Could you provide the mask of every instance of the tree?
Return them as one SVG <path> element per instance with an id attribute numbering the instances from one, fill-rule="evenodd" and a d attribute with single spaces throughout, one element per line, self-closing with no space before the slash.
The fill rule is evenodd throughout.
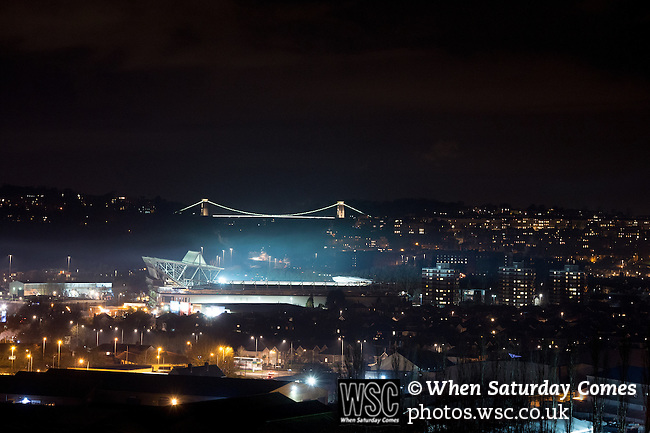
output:
<path id="1" fill-rule="evenodd" d="M 345 366 L 347 373 L 348 378 L 356 379 L 363 378 L 364 370 L 364 365 L 360 350 L 360 345 L 356 344 L 348 344 L 345 349 Z"/>
<path id="2" fill-rule="evenodd" d="M 592 398 L 592 423 L 593 433 L 603 433 L 603 419 L 604 399 L 598 395 L 594 395 Z M 597 385 L 602 380 L 597 376 L 601 357 L 603 353 L 603 344 L 601 339 L 597 335 L 590 341 L 589 345 L 590 353 L 594 370 L 594 379 Z"/>
<path id="3" fill-rule="evenodd" d="M 345 295 L 342 290 L 339 289 L 329 290 L 326 299 L 326 308 L 331 309 L 340 309 L 344 307 L 345 301 Z"/>
<path id="4" fill-rule="evenodd" d="M 619 342 L 619 353 L 621 358 L 620 377 L 621 383 L 627 383 L 630 353 L 630 346 L 629 335 L 625 335 Z M 617 422 L 618 426 L 617 430 L 621 433 L 625 433 L 626 431 L 627 412 L 629 404 L 628 397 L 625 393 L 619 395 L 619 404 L 617 414 Z"/>
<path id="5" fill-rule="evenodd" d="M 644 408 L 644 431 L 648 431 L 650 427 L 650 358 L 650 329 L 646 329 L 646 334 L 644 347 L 645 351 L 644 356 L 643 382 Z"/>
<path id="6" fill-rule="evenodd" d="M 576 385 L 576 374 L 577 352 L 575 345 L 572 341 L 567 345 L 568 357 L 568 368 L 569 390 L 569 409 L 568 418 L 566 422 L 566 432 L 572 432 L 573 422 L 574 398 Z"/>

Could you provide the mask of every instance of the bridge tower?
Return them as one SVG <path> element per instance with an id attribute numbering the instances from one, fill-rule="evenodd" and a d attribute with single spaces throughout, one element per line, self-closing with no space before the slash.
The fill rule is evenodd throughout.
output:
<path id="1" fill-rule="evenodd" d="M 209 212 L 208 203 L 209 199 L 205 198 L 203 200 L 202 198 L 200 209 L 200 215 L 205 217 L 209 216 Z"/>
<path id="2" fill-rule="evenodd" d="M 345 218 L 345 205 L 344 201 L 337 201 L 337 208 L 336 206 L 337 212 L 337 217 L 338 219 L 342 219 Z"/>

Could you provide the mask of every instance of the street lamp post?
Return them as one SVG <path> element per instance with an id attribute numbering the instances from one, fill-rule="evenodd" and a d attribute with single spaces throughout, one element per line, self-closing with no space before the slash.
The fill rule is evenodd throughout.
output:
<path id="1" fill-rule="evenodd" d="M 258 338 L 253 336 L 250 338 L 255 340 L 255 359 L 252 366 L 252 371 L 254 371 L 254 364 L 256 359 L 257 361 L 258 357 Z M 261 336 L 259 336 L 259 339 L 264 338 Z"/>
<path id="2" fill-rule="evenodd" d="M 124 342 L 124 330 L 122 327 L 121 334 L 121 344 L 125 343 Z M 117 325 L 114 329 L 115 333 L 116 332 L 120 329 L 119 328 Z"/>
<path id="3" fill-rule="evenodd" d="M 116 348 L 118 339 L 116 336 L 114 339 L 114 356 L 116 356 Z"/>
<path id="4" fill-rule="evenodd" d="M 13 346 L 11 348 L 12 356 L 11 354 L 12 368 L 12 372 L 14 369 L 14 361 L 15 359 L 14 352 L 16 348 L 17 347 Z"/>
<path id="5" fill-rule="evenodd" d="M 43 337 L 43 343 L 42 347 L 43 351 L 43 360 L 45 359 L 45 355 L 46 345 L 47 337 Z"/>
<path id="6" fill-rule="evenodd" d="M 363 344 L 367 341 L 365 340 L 360 340 L 356 341 L 360 344 L 360 353 L 362 361 L 363 363 Z"/>
<path id="7" fill-rule="evenodd" d="M 144 344 L 143 343 L 143 331 L 140 331 L 140 345 Z M 138 329 L 134 329 L 134 333 L 136 333 L 136 340 L 137 338 Z"/>
<path id="8" fill-rule="evenodd" d="M 57 367 L 60 368 L 61 354 L 61 348 L 62 340 L 58 340 L 57 342 L 58 348 L 58 358 Z"/>
<path id="9" fill-rule="evenodd" d="M 158 365 L 160 365 L 160 358 L 162 349 L 163 348 L 159 347 L 157 349 L 158 355 L 157 353 Z"/>
<path id="10" fill-rule="evenodd" d="M 257 359 L 258 355 L 258 337 L 252 336 L 251 335 L 251 339 L 255 341 L 255 356 Z M 264 337 L 260 336 L 259 336 L 260 339 Z"/>

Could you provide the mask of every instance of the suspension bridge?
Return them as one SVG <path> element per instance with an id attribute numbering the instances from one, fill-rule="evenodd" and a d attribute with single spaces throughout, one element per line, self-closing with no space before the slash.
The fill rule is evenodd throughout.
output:
<path id="1" fill-rule="evenodd" d="M 343 201 L 338 201 L 330 205 L 317 209 L 292 213 L 278 214 L 268 214 L 248 211 L 237 209 L 216 203 L 206 198 L 177 211 L 176 213 L 181 213 L 198 207 L 200 211 L 200 216 L 211 216 L 215 218 L 275 218 L 298 219 L 340 219 L 345 218 L 345 212 L 346 208 L 361 215 L 369 216 L 369 215 L 347 204 Z M 209 206 L 213 206 L 230 213 L 227 214 L 216 214 L 210 215 Z M 335 208 L 336 210 L 335 216 L 327 215 L 314 215 Z"/>

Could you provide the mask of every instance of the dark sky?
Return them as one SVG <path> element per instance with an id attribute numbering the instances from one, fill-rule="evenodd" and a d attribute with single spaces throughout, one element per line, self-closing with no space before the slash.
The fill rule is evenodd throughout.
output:
<path id="1" fill-rule="evenodd" d="M 387 200 L 407 197 L 485 203 L 539 204 L 650 212 L 648 169 L 650 145 L 650 6 L 641 2 L 611 1 L 468 2 L 430 1 L 417 2 L 115 1 L 84 0 L 61 2 L 0 2 L 0 97 L 1 183 L 69 187 L 86 192 L 157 196 L 192 204 L 203 197 L 248 210 L 301 210 L 304 206 L 328 204 L 340 199 Z"/>

